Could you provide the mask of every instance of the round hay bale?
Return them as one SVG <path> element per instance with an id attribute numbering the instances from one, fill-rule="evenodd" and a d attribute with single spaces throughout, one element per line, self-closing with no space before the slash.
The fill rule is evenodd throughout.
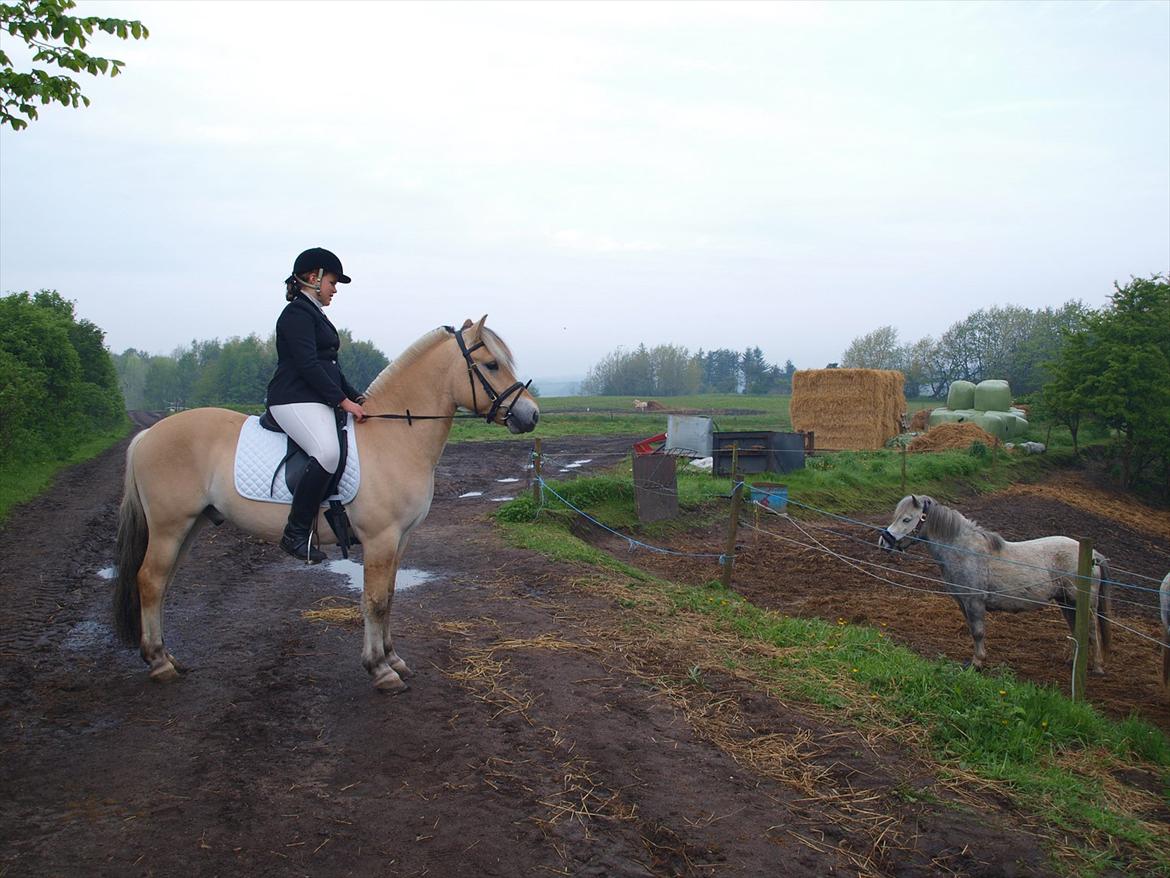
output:
<path id="1" fill-rule="evenodd" d="M 962 380 L 955 380 L 949 385 L 947 399 L 947 408 L 953 410 L 971 409 L 975 407 L 974 403 L 976 386 L 973 382 Z"/>
<path id="2" fill-rule="evenodd" d="M 913 439 L 908 450 L 915 453 L 966 450 L 975 442 L 980 442 L 989 447 L 999 444 L 999 440 L 972 422 L 943 423 L 934 427 L 927 433 Z"/>
<path id="3" fill-rule="evenodd" d="M 980 411 L 1006 411 L 1010 406 L 1012 397 L 1009 384 L 1006 380 L 990 379 L 980 382 L 974 389 L 974 403 L 973 408 Z"/>

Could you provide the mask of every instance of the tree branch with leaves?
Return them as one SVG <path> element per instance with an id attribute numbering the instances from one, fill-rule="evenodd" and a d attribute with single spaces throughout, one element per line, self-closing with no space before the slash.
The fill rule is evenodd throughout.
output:
<path id="1" fill-rule="evenodd" d="M 15 130 L 21 130 L 38 117 L 38 107 L 56 103 L 71 107 L 89 106 L 90 100 L 82 93 L 80 83 L 65 73 L 54 72 L 53 68 L 80 74 L 117 76 L 125 65 L 123 61 L 89 55 L 85 50 L 96 33 L 104 33 L 123 39 L 144 39 L 150 34 L 142 22 L 94 16 L 80 17 L 67 14 L 77 6 L 75 0 L 20 0 L 15 3 L 0 3 L 0 29 L 24 43 L 32 53 L 31 69 L 26 72 L 16 71 L 9 55 L 0 49 L 0 125 L 9 125 Z"/>

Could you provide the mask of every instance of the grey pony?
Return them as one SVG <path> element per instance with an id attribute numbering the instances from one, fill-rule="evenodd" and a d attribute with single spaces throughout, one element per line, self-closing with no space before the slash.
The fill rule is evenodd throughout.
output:
<path id="1" fill-rule="evenodd" d="M 948 592 L 959 604 L 975 644 L 970 666 L 981 670 L 986 660 L 985 637 L 985 614 L 989 611 L 1019 612 L 1038 609 L 1055 600 L 1072 632 L 1075 628 L 1075 611 L 1079 542 L 1067 536 L 1050 536 L 1018 542 L 1009 541 L 926 495 L 908 495 L 897 504 L 892 521 L 880 535 L 878 544 L 882 549 L 903 551 L 915 540 L 922 541 L 939 566 Z M 1110 644 L 1111 588 L 1107 557 L 1093 550 L 1090 603 L 1093 613 L 1090 626 L 1092 669 L 1095 674 L 1104 674 L 1104 659 Z"/>

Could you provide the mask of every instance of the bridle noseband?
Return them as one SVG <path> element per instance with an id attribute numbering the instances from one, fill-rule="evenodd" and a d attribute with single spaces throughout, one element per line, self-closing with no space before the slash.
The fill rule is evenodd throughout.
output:
<path id="1" fill-rule="evenodd" d="M 888 527 L 882 530 L 879 535 L 881 540 L 891 550 L 897 549 L 900 543 L 917 538 L 917 535 L 927 519 L 931 504 L 930 499 L 924 499 L 922 511 L 920 516 L 913 529 L 908 533 L 899 538 L 895 538 L 890 532 Z"/>
<path id="2" fill-rule="evenodd" d="M 470 347 L 465 344 L 461 330 L 456 330 L 452 325 L 442 327 L 455 337 L 466 364 L 472 393 L 472 413 L 478 413 L 476 378 L 481 384 L 485 393 L 492 403 L 485 417 L 486 423 L 492 424 L 501 407 L 505 408 L 505 424 L 510 414 L 510 410 L 515 401 L 509 402 L 510 397 L 518 397 L 531 385 L 531 379 L 527 382 L 516 381 L 505 390 L 498 394 L 480 371 L 479 364 L 470 356 L 473 352 L 486 345 L 482 339 Z"/>

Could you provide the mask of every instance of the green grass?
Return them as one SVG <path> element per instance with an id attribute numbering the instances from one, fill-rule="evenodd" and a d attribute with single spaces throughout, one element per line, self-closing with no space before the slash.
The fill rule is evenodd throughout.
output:
<path id="1" fill-rule="evenodd" d="M 746 482 L 772 482 L 786 485 L 792 505 L 789 511 L 798 516 L 803 514 L 800 504 L 839 514 L 887 509 L 891 511 L 903 494 L 902 454 L 894 449 L 869 452 L 841 452 L 807 457 L 806 468 L 787 473 L 763 473 L 744 476 Z M 958 498 L 968 492 L 995 490 L 1013 483 L 1038 480 L 1046 473 L 1073 461 L 1067 450 L 1039 456 L 1010 455 L 1002 451 L 994 455 L 957 451 L 931 454 L 906 454 L 905 493 L 929 494 L 943 500 Z M 573 504 L 614 528 L 638 527 L 634 505 L 631 461 L 628 457 L 616 465 L 609 474 L 560 482 L 548 479 L 549 485 Z M 712 502 L 729 496 L 733 482 L 727 477 L 716 477 L 679 462 L 678 475 L 679 504 L 681 509 L 697 513 Z M 503 520 L 533 520 L 538 510 L 530 495 L 521 496 L 501 509 Z M 646 533 L 679 528 L 679 521 L 652 526 Z M 561 504 L 550 496 L 546 505 L 554 513 Z"/>
<path id="2" fill-rule="evenodd" d="M 16 463 L 0 467 L 0 523 L 5 521 L 13 507 L 34 498 L 48 487 L 61 470 L 97 456 L 124 438 L 131 431 L 128 418 L 123 425 L 113 430 L 90 437 L 65 458 Z"/>

